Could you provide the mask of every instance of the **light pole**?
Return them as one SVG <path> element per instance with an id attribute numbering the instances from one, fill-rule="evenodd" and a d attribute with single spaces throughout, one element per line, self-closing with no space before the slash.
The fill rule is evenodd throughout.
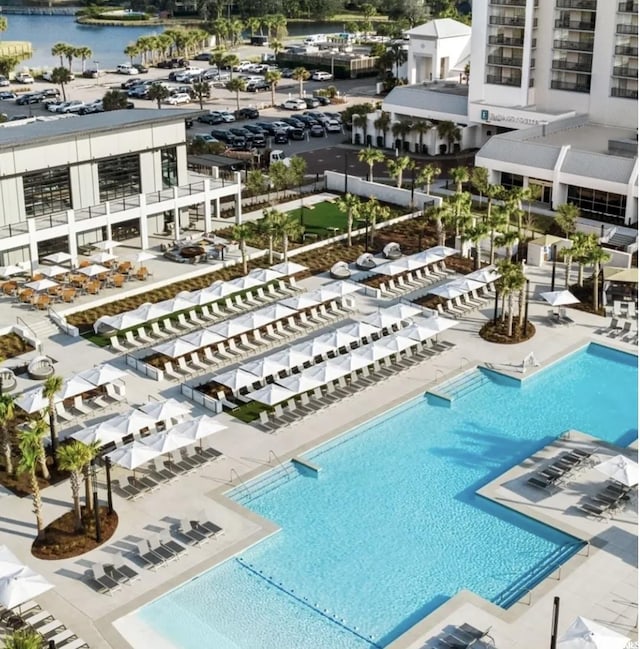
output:
<path id="1" fill-rule="evenodd" d="M 348 192 L 348 180 L 347 167 L 348 161 L 347 154 L 345 151 L 344 158 L 344 194 L 346 195 Z"/>
<path id="2" fill-rule="evenodd" d="M 110 516 L 114 512 L 113 507 L 112 491 L 111 482 L 111 461 L 108 455 L 105 459 L 105 466 L 107 486 L 107 490 L 108 512 Z"/>
<path id="3" fill-rule="evenodd" d="M 101 543 L 100 515 L 99 510 L 99 503 L 98 492 L 97 475 L 95 462 L 95 458 L 92 458 L 90 465 L 90 472 L 93 495 L 93 504 L 95 520 L 96 534 L 96 542 Z"/>
<path id="4" fill-rule="evenodd" d="M 520 333 L 524 336 L 526 336 L 528 322 L 529 302 L 529 297 L 530 295 L 529 290 L 530 280 L 528 279 L 526 280 L 525 297 L 525 305 L 524 320 L 523 331 Z"/>
<path id="5" fill-rule="evenodd" d="M 552 244 L 553 261 L 552 269 L 551 288 L 552 293 L 555 289 L 556 268 L 557 250 L 557 244 Z"/>

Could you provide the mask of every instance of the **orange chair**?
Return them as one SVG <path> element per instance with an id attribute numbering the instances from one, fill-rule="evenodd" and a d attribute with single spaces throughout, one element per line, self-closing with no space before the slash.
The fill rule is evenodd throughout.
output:
<path id="1" fill-rule="evenodd" d="M 17 282 L 12 281 L 8 281 L 2 284 L 2 294 L 10 296 L 14 295 L 17 289 Z"/>
<path id="2" fill-rule="evenodd" d="M 145 266 L 141 266 L 136 273 L 136 278 L 139 280 L 143 281 L 147 279 L 148 275 L 148 270 Z"/>
<path id="3" fill-rule="evenodd" d="M 72 288 L 65 288 L 62 292 L 62 298 L 63 302 L 68 303 L 70 303 L 74 301 L 76 293 L 76 289 Z"/>
<path id="4" fill-rule="evenodd" d="M 20 292 L 18 297 L 21 303 L 30 304 L 35 294 L 35 292 L 31 289 L 27 288 Z"/>
<path id="5" fill-rule="evenodd" d="M 85 287 L 88 294 L 92 294 L 93 295 L 98 294 L 100 289 L 100 283 L 95 281 L 91 281 L 87 283 Z"/>
<path id="6" fill-rule="evenodd" d="M 33 303 L 38 310 L 46 310 L 49 306 L 51 300 L 48 294 L 39 294 L 35 299 Z"/>
<path id="7" fill-rule="evenodd" d="M 79 268 L 83 268 L 87 267 L 91 265 L 91 262 L 87 260 L 82 260 L 81 262 L 80 260 Z"/>
<path id="8" fill-rule="evenodd" d="M 111 279 L 112 285 L 116 288 L 120 288 L 124 285 L 125 277 L 123 274 L 115 274 Z"/>
<path id="9" fill-rule="evenodd" d="M 131 269 L 132 265 L 130 261 L 127 261 L 120 263 L 117 268 L 118 273 L 124 273 L 124 274 L 128 273 Z"/>

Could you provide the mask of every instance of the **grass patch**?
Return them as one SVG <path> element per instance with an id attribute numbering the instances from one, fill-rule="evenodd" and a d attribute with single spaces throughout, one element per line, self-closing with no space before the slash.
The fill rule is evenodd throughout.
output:
<path id="1" fill-rule="evenodd" d="M 269 406 L 254 401 L 241 405 L 228 413 L 245 423 L 249 423 L 258 419 L 261 412 L 266 411 L 271 411 L 274 409 Z"/>
<path id="2" fill-rule="evenodd" d="M 307 232 L 325 233 L 333 234 L 333 231 L 328 228 L 337 228 L 342 232 L 346 231 L 347 227 L 347 215 L 333 202 L 326 201 L 310 206 L 306 206 L 287 212 L 287 216 L 292 220 L 302 223 Z"/>

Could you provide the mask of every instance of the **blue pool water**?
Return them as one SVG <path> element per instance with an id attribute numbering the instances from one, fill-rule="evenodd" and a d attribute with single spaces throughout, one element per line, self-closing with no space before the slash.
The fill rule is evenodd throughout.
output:
<path id="1" fill-rule="evenodd" d="M 540 569 L 548 571 L 577 549 L 576 540 L 476 496 L 474 491 L 571 427 L 624 446 L 637 437 L 637 358 L 592 344 L 521 384 L 489 372 L 449 408 L 430 404 L 427 398 L 419 398 L 306 455 L 321 471 L 317 478 L 290 468 L 286 476 L 282 468 L 238 491 L 233 497 L 283 528 L 279 533 L 141 609 L 136 615 L 180 649 L 207 647 L 222 649 L 366 649 L 385 646 L 461 589 L 468 589 L 485 598 L 509 605 L 504 593 Z"/>

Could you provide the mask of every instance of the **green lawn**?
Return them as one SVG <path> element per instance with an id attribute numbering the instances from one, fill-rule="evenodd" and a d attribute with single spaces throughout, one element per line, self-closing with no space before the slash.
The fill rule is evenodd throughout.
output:
<path id="1" fill-rule="evenodd" d="M 328 234 L 333 234 L 333 230 L 328 230 L 328 228 L 337 228 L 340 230 L 336 234 L 346 232 L 347 224 L 346 214 L 333 202 L 326 201 L 310 206 L 305 205 L 303 209 L 299 208 L 292 210 L 287 213 L 290 218 L 300 223 L 302 214 L 302 221 L 307 232 L 315 232 L 325 236 Z"/>

